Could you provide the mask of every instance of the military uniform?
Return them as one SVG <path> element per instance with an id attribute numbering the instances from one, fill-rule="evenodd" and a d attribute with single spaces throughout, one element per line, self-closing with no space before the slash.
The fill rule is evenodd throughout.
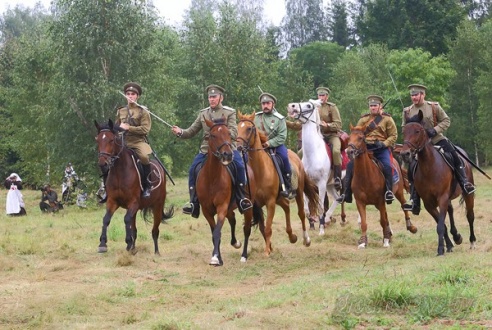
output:
<path id="1" fill-rule="evenodd" d="M 256 127 L 260 129 L 268 138 L 269 149 L 273 149 L 282 159 L 284 166 L 284 173 L 279 173 L 279 175 L 283 175 L 282 179 L 286 186 L 281 192 L 281 195 L 285 197 L 294 197 L 291 193 L 291 178 L 292 172 L 290 162 L 288 156 L 288 151 L 285 146 L 285 142 L 287 138 L 287 127 L 285 117 L 281 114 L 273 107 L 271 112 L 266 113 L 262 111 L 256 113 L 254 121 Z M 276 98 L 272 95 L 268 93 L 262 93 L 259 98 L 260 102 L 267 102 L 271 101 L 275 106 L 276 102 Z"/>
<path id="2" fill-rule="evenodd" d="M 146 141 L 146 137 L 150 131 L 151 127 L 151 119 L 149 111 L 145 107 L 137 105 L 133 103 L 129 105 L 118 109 L 116 123 L 118 125 L 125 123 L 131 125 L 125 135 L 125 141 L 127 146 L 135 151 L 143 165 L 151 164 L 149 155 L 153 152 L 150 146 Z"/>
<path id="3" fill-rule="evenodd" d="M 368 150 L 373 152 L 373 156 L 377 158 L 383 165 L 383 173 L 385 178 L 386 188 L 385 199 L 387 204 L 391 204 L 394 199 L 394 194 L 392 193 L 393 181 L 390 153 L 390 148 L 396 143 L 397 137 L 397 128 L 395 123 L 390 114 L 383 112 L 376 114 L 368 113 L 361 116 L 356 126 L 366 127 L 365 133 L 365 137 Z M 353 174 L 353 160 L 348 163 L 345 181 L 345 192 L 336 201 L 343 202 L 341 201 L 352 202 L 351 182 Z M 381 105 L 383 101 L 382 97 L 375 95 L 371 95 L 367 98 L 370 106 L 375 105 Z"/>
<path id="4" fill-rule="evenodd" d="M 185 139 L 194 137 L 201 131 L 203 131 L 202 139 L 198 154 L 195 157 L 189 169 L 189 180 L 190 206 L 185 206 L 182 211 L 186 214 L 190 214 L 197 219 L 199 215 L 199 203 L 195 187 L 196 182 L 195 173 L 195 169 L 200 163 L 204 162 L 208 153 L 208 139 L 210 132 L 210 128 L 206 125 L 205 118 L 212 121 L 223 120 L 229 129 L 231 137 L 231 146 L 233 150 L 233 161 L 236 168 L 236 177 L 237 183 L 235 186 L 235 192 L 236 202 L 240 211 L 243 212 L 252 207 L 252 203 L 246 196 L 245 186 L 246 184 L 246 177 L 245 166 L 240 154 L 237 150 L 236 145 L 237 133 L 236 110 L 220 103 L 214 108 L 208 107 L 199 111 L 198 116 L 188 129 L 181 129 L 177 136 Z M 225 91 L 222 87 L 215 85 L 208 85 L 205 90 L 209 96 L 222 96 Z"/>
<path id="5" fill-rule="evenodd" d="M 475 190 L 474 184 L 469 183 L 459 157 L 455 149 L 443 134 L 450 127 L 450 119 L 442 108 L 438 102 L 425 101 L 420 105 L 412 105 L 403 109 L 402 122 L 403 127 L 412 118 L 422 112 L 423 116 L 422 123 L 433 144 L 442 147 L 444 151 L 449 153 L 453 156 L 453 160 L 456 178 L 462 189 L 465 194 L 472 194 Z M 414 187 L 413 182 L 413 173 L 417 162 L 412 160 L 409 167 L 408 175 L 411 197 L 411 202 L 404 203 L 403 209 L 418 215 L 420 211 L 420 197 Z M 424 85 L 416 84 L 412 84 L 408 86 L 411 96 L 421 94 L 425 96 L 426 88 Z"/>

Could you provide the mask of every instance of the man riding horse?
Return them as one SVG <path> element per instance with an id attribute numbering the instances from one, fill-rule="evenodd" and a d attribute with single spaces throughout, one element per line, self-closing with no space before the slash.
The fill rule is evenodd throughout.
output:
<path id="1" fill-rule="evenodd" d="M 152 150 L 146 138 L 150 131 L 151 127 L 151 117 L 149 112 L 146 107 L 137 103 L 138 98 L 142 95 L 142 89 L 140 85 L 134 82 L 130 82 L 124 85 L 123 90 L 128 103 L 127 105 L 118 109 L 115 124 L 119 125 L 120 129 L 124 130 L 125 142 L 127 146 L 135 151 L 142 165 L 142 185 L 143 189 L 142 198 L 149 198 L 151 191 L 150 172 L 151 174 L 150 156 Z M 103 182 L 106 183 L 108 172 L 103 173 Z M 107 196 L 99 202 L 102 203 L 106 202 Z"/>
<path id="2" fill-rule="evenodd" d="M 377 95 L 371 95 L 367 97 L 369 105 L 370 113 L 364 114 L 359 120 L 356 126 L 366 126 L 365 137 L 367 144 L 367 149 L 383 164 L 383 173 L 385 178 L 386 186 L 385 200 L 387 204 L 391 204 L 395 197 L 392 191 L 393 184 L 393 180 L 390 153 L 390 149 L 395 143 L 397 139 L 397 130 L 396 125 L 391 115 L 383 111 L 383 98 Z M 352 203 L 352 195 L 351 182 L 353 174 L 353 160 L 349 162 L 345 179 L 345 191 L 336 201 Z"/>
<path id="3" fill-rule="evenodd" d="M 278 154 L 282 160 L 283 164 L 283 171 L 276 165 L 276 170 L 284 173 L 278 173 L 280 179 L 286 185 L 281 190 L 280 195 L 289 199 L 294 198 L 296 193 L 292 190 L 291 186 L 292 172 L 287 149 L 284 144 L 287 137 L 287 129 L 285 117 L 278 112 L 275 108 L 277 100 L 272 94 L 266 93 L 262 93 L 259 98 L 261 105 L 263 111 L 257 112 L 254 120 L 255 124 L 269 139 L 262 145 L 271 156 L 274 162 L 276 163 L 275 154 Z"/>
<path id="4" fill-rule="evenodd" d="M 331 92 L 329 88 L 325 87 L 318 87 L 316 90 L 318 98 L 321 102 L 321 106 L 319 109 L 319 113 L 321 121 L 320 128 L 325 143 L 331 147 L 334 178 L 335 189 L 341 189 L 342 165 L 341 144 L 339 134 L 342 130 L 342 123 L 339 110 L 335 103 L 328 102 L 329 96 Z M 301 130 L 302 125 L 297 122 L 287 122 L 287 127 L 294 130 Z"/>
<path id="5" fill-rule="evenodd" d="M 222 105 L 225 90 L 221 87 L 216 85 L 208 85 L 204 91 L 208 94 L 209 107 L 201 110 L 193 123 L 187 129 L 183 129 L 177 126 L 172 126 L 172 132 L 178 137 L 185 139 L 191 138 L 203 130 L 203 137 L 199 152 L 195 157 L 189 171 L 189 185 L 190 201 L 189 206 L 183 207 L 183 213 L 192 215 L 193 217 L 198 218 L 200 212 L 200 208 L 195 186 L 196 182 L 195 171 L 196 167 L 205 160 L 208 152 L 208 140 L 210 129 L 206 124 L 205 118 L 212 121 L 224 120 L 231 133 L 233 152 L 233 160 L 236 170 L 236 197 L 238 209 L 242 212 L 252 207 L 252 203 L 246 196 L 246 192 L 245 187 L 247 183 L 246 180 L 245 167 L 240 154 L 236 148 L 237 126 L 235 109 Z"/>
<path id="6" fill-rule="evenodd" d="M 450 119 L 442 108 L 438 102 L 426 101 L 425 98 L 427 88 L 423 85 L 419 84 L 412 84 L 408 86 L 412 102 L 412 105 L 403 109 L 402 126 L 406 124 L 409 119 L 417 115 L 421 110 L 423 114 L 423 125 L 426 130 L 427 134 L 431 140 L 432 144 L 440 146 L 445 152 L 452 154 L 455 175 L 458 182 L 464 193 L 468 195 L 475 191 L 475 186 L 468 181 L 463 165 L 458 155 L 456 150 L 447 138 L 442 134 L 450 127 Z M 412 211 L 413 214 L 418 215 L 420 211 L 420 197 L 416 191 L 413 184 L 413 173 L 418 162 L 415 159 L 411 161 L 408 172 L 408 178 L 410 186 L 411 202 L 404 203 L 404 210 Z"/>

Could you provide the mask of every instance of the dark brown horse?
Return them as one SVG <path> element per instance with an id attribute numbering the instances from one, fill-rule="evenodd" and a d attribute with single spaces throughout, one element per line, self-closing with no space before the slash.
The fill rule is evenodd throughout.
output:
<path id="1" fill-rule="evenodd" d="M 267 210 L 267 217 L 265 226 L 260 222 L 260 230 L 264 231 L 265 244 L 265 253 L 268 257 L 272 250 L 271 240 L 272 234 L 272 225 L 276 207 L 278 204 L 283 210 L 285 215 L 286 229 L 290 242 L 295 244 L 297 237 L 292 230 L 290 216 L 290 203 L 288 199 L 279 195 L 280 184 L 280 180 L 270 155 L 263 149 L 262 145 L 267 139 L 265 135 L 257 129 L 254 123 L 255 113 L 248 115 L 239 114 L 238 135 L 237 139 L 239 145 L 243 150 L 248 152 L 248 159 L 255 176 L 257 187 L 255 200 L 259 206 L 266 206 Z M 305 193 L 308 200 L 306 204 L 311 214 L 317 214 L 319 199 L 317 192 L 317 187 L 304 171 L 304 167 L 299 157 L 289 149 L 288 151 L 289 160 L 293 169 L 293 173 L 297 173 L 297 183 L 292 186 L 297 187 L 296 192 L 296 200 L 298 211 L 298 215 L 301 221 L 303 233 L 303 244 L 308 247 L 311 242 L 306 225 L 306 214 L 304 209 Z"/>
<path id="2" fill-rule="evenodd" d="M 108 173 L 106 184 L 107 201 L 98 251 L 99 253 L 107 252 L 107 228 L 115 211 L 120 207 L 127 210 L 124 219 L 126 234 L 125 241 L 127 245 L 127 250 L 135 253 L 135 243 L 137 238 L 136 217 L 137 211 L 142 210 L 145 219 L 147 222 L 147 214 L 152 210 L 153 218 L 152 238 L 154 243 L 155 254 L 159 254 L 158 244 L 159 226 L 162 220 L 168 219 L 173 216 L 173 207 L 164 212 L 164 207 L 166 196 L 166 177 L 163 167 L 155 160 L 151 160 L 151 169 L 150 179 L 152 183 L 151 196 L 147 199 L 141 198 L 141 180 L 137 166 L 138 158 L 133 151 L 124 145 L 124 135 L 118 133 L 118 126 L 114 126 L 113 122 L 109 120 L 108 124 L 101 126 L 95 122 L 98 133 L 96 137 L 98 148 L 98 164 L 104 173 Z"/>
<path id="3" fill-rule="evenodd" d="M 215 122 L 205 119 L 207 125 L 210 129 L 208 140 L 208 155 L 200 172 L 197 178 L 196 188 L 198 199 L 202 208 L 202 211 L 209 224 L 212 233 L 213 247 L 212 257 L 209 264 L 216 266 L 222 266 L 223 262 L 220 250 L 221 236 L 221 230 L 227 217 L 230 224 L 232 237 L 230 244 L 236 248 L 241 248 L 241 243 L 236 240 L 235 233 L 236 219 L 233 211 L 237 206 L 233 197 L 233 183 L 227 167 L 233 160 L 233 150 L 230 132 L 226 124 L 222 122 Z M 259 209 L 255 206 L 244 212 L 244 229 L 245 240 L 241 260 L 244 263 L 247 259 L 247 251 L 253 216 L 253 209 Z M 249 190 L 251 194 L 250 198 L 253 203 L 254 200 L 254 193 L 256 190 L 254 176 L 252 171 L 248 169 L 248 176 Z M 218 219 L 213 218 L 216 214 Z"/>
<path id="4" fill-rule="evenodd" d="M 365 133 L 366 126 L 358 126 L 354 127 L 350 125 L 351 131 L 348 144 L 347 153 L 354 163 L 352 184 L 351 185 L 360 217 L 361 235 L 358 244 L 358 248 L 364 248 L 368 245 L 367 236 L 366 205 L 373 205 L 379 210 L 380 216 L 380 223 L 383 230 L 383 246 L 388 248 L 392 234 L 386 209 L 386 205 L 384 195 L 386 190 L 386 186 L 384 176 L 381 170 L 373 160 L 367 148 L 365 140 Z M 394 182 L 392 190 L 402 207 L 405 202 L 404 187 L 401 169 L 397 161 L 392 158 L 392 166 L 398 173 L 399 180 Z M 411 223 L 409 211 L 403 211 L 405 216 L 406 226 L 411 233 L 417 233 L 417 228 Z"/>
<path id="5" fill-rule="evenodd" d="M 453 207 L 451 201 L 461 195 L 466 207 L 466 215 L 470 229 L 470 238 L 471 248 L 474 248 L 476 240 L 473 227 L 474 219 L 474 194 L 464 195 L 454 175 L 453 169 L 448 164 L 440 153 L 432 144 L 422 124 L 421 124 L 423 116 L 421 110 L 416 118 L 411 118 L 403 128 L 404 141 L 401 153 L 407 163 L 411 158 L 416 158 L 418 163 L 414 176 L 414 187 L 424 203 L 425 208 L 437 223 L 438 243 L 438 247 L 437 251 L 438 255 L 444 255 L 444 240 L 446 243 L 447 252 L 452 252 L 453 244 L 450 240 L 445 222 L 446 212 L 449 214 L 450 224 L 454 242 L 458 245 L 462 243 L 462 237 L 458 232 L 455 226 L 453 211 Z M 470 165 L 465 161 L 465 172 L 468 178 L 469 182 L 473 183 L 473 174 Z"/>

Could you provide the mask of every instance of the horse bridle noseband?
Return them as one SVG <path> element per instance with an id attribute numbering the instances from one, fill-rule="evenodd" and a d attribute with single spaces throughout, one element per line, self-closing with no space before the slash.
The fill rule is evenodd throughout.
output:
<path id="1" fill-rule="evenodd" d="M 310 102 L 306 102 L 306 103 L 310 103 L 313 107 L 313 109 L 308 110 L 304 111 L 300 110 L 298 115 L 293 117 L 294 119 L 298 120 L 303 124 L 307 123 L 309 121 L 319 125 L 316 121 L 312 120 L 311 117 L 313 115 L 315 108 L 315 107 L 314 103 Z M 301 109 L 300 103 L 295 103 L 299 105 L 299 109 Z M 309 113 L 309 115 L 308 116 L 304 115 L 306 114 Z"/>
<path id="2" fill-rule="evenodd" d="M 238 123 L 245 122 L 251 123 L 252 127 L 252 130 L 250 134 L 246 140 L 240 137 L 237 138 L 237 140 L 241 140 L 245 143 L 241 146 L 241 152 L 256 151 L 262 151 L 266 149 L 264 148 L 251 148 L 250 145 L 254 145 L 254 144 L 256 140 L 256 132 L 257 128 L 255 124 L 252 120 L 246 119 L 241 119 Z M 254 139 L 253 140 L 253 141 L 250 140 Z"/>
<path id="3" fill-rule="evenodd" d="M 359 156 L 367 151 L 367 147 L 366 150 L 360 149 L 362 148 L 358 148 L 352 143 L 348 143 L 348 147 L 351 147 L 354 152 L 353 153 L 354 158 Z M 366 144 L 366 141 L 364 137 L 364 144 Z M 365 135 L 363 132 L 362 134 L 365 136 Z M 351 133 L 353 133 L 352 131 Z"/>
<path id="4" fill-rule="evenodd" d="M 426 145 L 428 141 L 427 141 L 420 146 L 420 147 L 411 142 L 407 140 L 406 139 L 403 143 L 403 145 L 408 145 L 411 147 L 409 148 L 411 156 L 413 157 L 425 148 L 425 144 Z M 423 131 L 425 135 L 424 127 L 420 124 L 417 122 L 410 122 L 412 123 L 407 123 L 405 126 L 409 124 L 413 123 L 417 124 L 421 126 L 421 131 L 419 131 L 419 139 L 422 134 Z"/>
<path id="5" fill-rule="evenodd" d="M 224 154 L 220 152 L 223 147 L 228 146 L 232 149 L 232 144 L 229 142 L 227 141 L 218 146 L 215 151 L 212 151 L 212 154 L 222 161 Z M 213 136 L 211 133 L 210 133 L 213 128 L 217 126 L 226 126 L 227 128 L 227 125 L 223 123 L 217 123 L 213 125 L 210 127 L 209 138 Z"/>

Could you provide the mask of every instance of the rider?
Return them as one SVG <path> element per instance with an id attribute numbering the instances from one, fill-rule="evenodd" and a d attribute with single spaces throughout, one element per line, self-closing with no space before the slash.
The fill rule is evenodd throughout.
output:
<path id="1" fill-rule="evenodd" d="M 189 171 L 189 183 L 190 205 L 183 208 L 183 213 L 192 215 L 193 217 L 198 218 L 200 209 L 195 187 L 196 182 L 195 173 L 195 169 L 197 165 L 205 161 L 208 151 L 208 144 L 207 140 L 209 135 L 210 129 L 206 124 L 204 119 L 206 118 L 213 121 L 225 118 L 225 122 L 231 134 L 232 146 L 234 151 L 233 160 L 237 170 L 237 178 L 236 193 L 237 203 L 240 210 L 242 212 L 252 207 L 252 203 L 246 196 L 245 188 L 246 182 L 245 166 L 239 153 L 236 148 L 237 126 L 235 109 L 222 105 L 225 90 L 221 87 L 217 85 L 210 85 L 206 87 L 205 91 L 208 96 L 209 107 L 201 110 L 193 123 L 187 129 L 183 129 L 177 126 L 172 126 L 172 132 L 177 136 L 184 139 L 192 138 L 203 129 L 203 136 L 199 152 L 195 157 Z"/>
<path id="2" fill-rule="evenodd" d="M 319 109 L 319 113 L 321 121 L 320 129 L 324 139 L 327 144 L 331 145 L 331 148 L 333 161 L 334 179 L 335 189 L 341 189 L 342 162 L 341 151 L 341 142 L 338 134 L 342 129 L 342 123 L 340 113 L 335 103 L 328 102 L 329 96 L 331 92 L 329 88 L 325 87 L 318 87 L 316 90 L 318 98 L 321 102 L 321 106 Z"/>
<path id="3" fill-rule="evenodd" d="M 129 82 L 123 86 L 123 91 L 127 99 L 128 105 L 121 107 L 117 110 L 116 124 L 125 131 L 125 142 L 127 146 L 135 151 L 139 158 L 142 165 L 143 172 L 142 174 L 143 198 L 149 198 L 151 191 L 150 172 L 151 174 L 150 155 L 152 150 L 146 138 L 150 131 L 151 127 L 151 117 L 149 112 L 146 107 L 138 104 L 137 101 L 142 94 L 142 89 L 140 85 L 134 82 Z M 103 182 L 106 183 L 107 173 L 103 174 Z M 99 202 L 103 203 L 107 200 L 105 198 Z"/>
<path id="4" fill-rule="evenodd" d="M 395 197 L 392 191 L 393 180 L 390 153 L 390 149 L 395 143 L 397 139 L 397 128 L 395 123 L 390 114 L 383 112 L 383 98 L 377 95 L 371 95 L 367 98 L 369 103 L 370 113 L 362 115 L 356 126 L 366 126 L 365 137 L 368 151 L 372 151 L 374 156 L 382 163 L 386 186 L 385 200 L 387 204 L 391 204 Z M 345 179 L 345 192 L 336 200 L 339 202 L 352 202 L 352 197 L 351 182 L 353 174 L 353 160 L 349 162 Z"/>
<path id="5" fill-rule="evenodd" d="M 255 115 L 255 125 L 268 136 L 268 140 L 261 145 L 270 152 L 270 150 L 278 154 L 281 158 L 284 165 L 284 176 L 285 189 L 280 192 L 281 196 L 289 198 L 295 197 L 295 191 L 292 190 L 291 185 L 291 180 L 292 172 L 290 162 L 288 156 L 288 151 L 284 144 L 287 137 L 287 129 L 285 117 L 278 112 L 275 107 L 277 100 L 272 94 L 266 93 L 262 93 L 259 98 L 263 111 L 257 112 Z"/>
<path id="6" fill-rule="evenodd" d="M 402 126 L 406 124 L 407 120 L 418 114 L 420 109 L 423 114 L 423 123 L 427 133 L 433 144 L 442 147 L 444 151 L 450 153 L 453 158 L 453 163 L 456 177 L 462 189 L 465 194 L 470 194 L 475 191 L 475 187 L 472 183 L 468 182 L 462 163 L 455 149 L 447 138 L 442 134 L 450 127 L 450 120 L 449 118 L 438 102 L 426 101 L 425 98 L 427 88 L 423 85 L 417 84 L 412 84 L 408 86 L 413 104 L 403 109 Z M 413 172 L 416 165 L 416 161 L 412 161 L 408 171 L 408 178 L 410 186 L 411 200 L 403 205 L 404 210 L 412 211 L 413 214 L 418 215 L 420 211 L 420 198 L 413 185 Z"/>

